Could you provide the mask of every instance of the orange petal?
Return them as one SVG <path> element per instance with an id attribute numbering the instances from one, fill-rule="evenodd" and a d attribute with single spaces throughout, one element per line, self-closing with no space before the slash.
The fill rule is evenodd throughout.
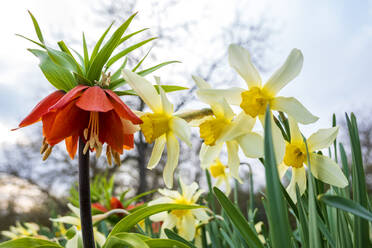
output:
<path id="1" fill-rule="evenodd" d="M 114 108 L 112 104 L 105 93 L 104 90 L 97 86 L 93 86 L 84 91 L 80 98 L 78 100 L 76 104 L 78 107 L 84 110 L 88 111 L 103 112 L 107 112 L 113 109 Z"/>
<path id="2" fill-rule="evenodd" d="M 47 141 L 49 145 L 54 145 L 58 143 L 64 139 L 72 135 L 80 134 L 84 128 L 88 126 L 89 116 L 89 112 L 82 110 L 75 106 L 76 100 L 74 100 L 67 105 L 62 109 L 56 112 L 56 116 L 50 115 L 46 115 L 45 118 L 43 116 L 43 125 L 45 125 L 44 132 Z M 52 114 L 53 112 L 49 113 Z"/>
<path id="3" fill-rule="evenodd" d="M 50 110 L 54 110 L 64 108 L 68 103 L 81 95 L 81 91 L 89 87 L 88 86 L 80 85 L 79 85 L 75 87 L 63 96 L 57 103 L 50 107 Z"/>
<path id="4" fill-rule="evenodd" d="M 115 110 L 120 117 L 130 120 L 133 124 L 142 124 L 142 120 L 134 113 L 132 111 L 113 91 L 106 89 L 105 92 L 109 95 L 109 99 L 110 99 L 112 104 L 113 104 Z"/>
<path id="5" fill-rule="evenodd" d="M 78 140 L 79 136 L 77 135 L 73 135 L 65 139 L 66 149 L 68 152 L 71 159 L 74 159 L 75 153 L 76 155 Z"/>
<path id="6" fill-rule="evenodd" d="M 42 116 L 48 113 L 48 109 L 64 96 L 64 92 L 62 91 L 55 91 L 46 97 L 36 105 L 29 115 L 19 124 L 19 128 L 27 126 L 32 124 L 40 120 Z"/>
<path id="7" fill-rule="evenodd" d="M 134 148 L 134 135 L 132 134 L 125 134 L 124 137 L 124 143 L 123 148 L 127 150 L 130 150 Z"/>
<path id="8" fill-rule="evenodd" d="M 108 211 L 102 204 L 98 203 L 93 203 L 91 206 L 92 208 L 98 210 L 102 212 L 106 212 Z"/>
<path id="9" fill-rule="evenodd" d="M 99 116 L 99 139 L 102 143 L 106 142 L 113 149 L 119 153 L 122 154 L 123 150 L 124 138 L 123 128 L 121 120 L 117 113 L 114 111 L 110 111 L 108 112 L 100 113 Z"/>
<path id="10" fill-rule="evenodd" d="M 115 197 L 111 197 L 110 203 L 111 209 L 124 209 L 124 207 L 120 201 L 120 200 Z"/>

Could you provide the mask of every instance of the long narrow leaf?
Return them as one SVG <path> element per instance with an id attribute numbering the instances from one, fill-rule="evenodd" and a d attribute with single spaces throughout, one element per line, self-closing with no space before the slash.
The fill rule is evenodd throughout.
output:
<path id="1" fill-rule="evenodd" d="M 36 19 L 30 11 L 28 11 L 29 14 L 32 20 L 35 30 L 36 33 L 38 37 L 40 42 L 43 43 L 44 43 L 44 39 L 41 32 L 39 25 Z"/>

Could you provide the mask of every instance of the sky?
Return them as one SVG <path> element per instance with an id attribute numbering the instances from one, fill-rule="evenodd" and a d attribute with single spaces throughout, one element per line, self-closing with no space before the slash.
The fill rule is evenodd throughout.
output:
<path id="1" fill-rule="evenodd" d="M 304 55 L 304 65 L 301 74 L 279 93 L 284 96 L 294 96 L 316 115 L 321 118 L 318 122 L 307 127 L 305 132 L 312 132 L 319 128 L 328 126 L 333 112 L 340 114 L 351 111 L 370 111 L 372 106 L 371 93 L 372 17 L 372 1 L 326 1 L 322 0 L 306 1 L 281 0 L 277 1 L 231 1 L 231 5 L 225 1 L 197 1 L 191 0 L 181 2 L 170 9 L 163 21 L 165 26 L 174 23 L 182 22 L 189 19 L 196 24 L 191 32 L 182 36 L 184 46 L 165 49 L 160 62 L 169 59 L 182 60 L 181 69 L 192 75 L 198 68 L 192 65 L 200 64 L 200 57 L 206 59 L 214 54 L 210 42 L 217 30 L 221 30 L 233 19 L 236 8 L 247 8 L 243 11 L 252 21 L 263 15 L 275 26 L 275 33 L 270 40 L 271 52 L 264 57 L 269 69 L 262 75 L 265 80 L 282 64 L 292 48 L 300 48 Z M 101 6 L 95 1 L 80 0 L 82 1 L 65 0 L 62 5 L 60 1 L 20 0 L 16 1 L 7 1 L 0 10 L 0 20 L 2 24 L 2 32 L 0 42 L 0 111 L 0 142 L 13 142 L 24 135 L 23 131 L 12 132 L 8 131 L 17 124 L 47 92 L 51 90 L 38 67 L 38 60 L 25 49 L 33 45 L 13 34 L 19 33 L 36 39 L 31 21 L 27 13 L 27 9 L 31 10 L 38 20 L 48 41 L 52 44 L 58 40 L 58 36 L 62 34 L 78 39 L 83 29 L 89 31 L 86 37 L 95 39 L 105 29 L 95 10 Z M 149 12 L 148 1 L 138 1 L 137 10 L 145 16 Z M 151 18 L 141 18 L 141 23 L 133 24 L 141 27 L 152 27 Z M 237 81 L 235 86 L 244 86 L 243 81 Z M 191 75 L 183 79 L 190 84 Z M 228 68 L 227 57 L 224 65 Z M 109 19 L 105 24 L 110 24 Z"/>

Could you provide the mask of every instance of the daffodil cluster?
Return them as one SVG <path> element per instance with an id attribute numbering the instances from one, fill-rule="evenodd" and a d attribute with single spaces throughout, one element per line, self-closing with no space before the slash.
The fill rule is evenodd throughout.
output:
<path id="1" fill-rule="evenodd" d="M 230 193 L 230 179 L 234 178 L 240 182 L 244 181 L 239 176 L 240 159 L 239 150 L 248 158 L 263 158 L 263 138 L 260 131 L 253 130 L 258 126 L 256 122 L 257 117 L 263 128 L 266 110 L 270 109 L 274 150 L 281 178 L 288 169 L 292 167 L 292 179 L 287 190 L 292 199 L 296 202 L 295 185 L 299 186 L 301 195 L 306 189 L 306 170 L 304 165 L 309 166 L 313 175 L 324 182 L 339 187 L 347 186 L 347 181 L 338 165 L 328 157 L 315 153 L 320 150 L 329 147 L 333 142 L 337 135 L 338 128 L 322 129 L 311 136 L 307 142 L 309 148 L 305 149 L 305 142 L 298 128 L 298 123 L 309 124 L 316 122 L 318 118 L 309 111 L 294 97 L 278 96 L 279 91 L 298 76 L 302 68 L 303 62 L 303 56 L 300 50 L 293 49 L 282 66 L 263 84 L 260 74 L 253 64 L 249 52 L 238 45 L 230 45 L 228 52 L 229 65 L 245 80 L 246 88 L 213 89 L 209 83 L 197 76 L 192 77 L 197 87 L 196 94 L 200 100 L 210 106 L 210 111 L 194 118 L 180 118 L 178 114 L 173 113 L 173 106 L 169 101 L 163 89 L 155 86 L 142 77 L 128 70 L 123 70 L 123 77 L 134 90 L 151 109 L 153 113 L 141 113 L 140 117 L 142 121 L 141 130 L 148 143 L 155 143 L 151 157 L 148 164 L 148 168 L 153 168 L 157 165 L 166 144 L 168 157 L 163 173 L 165 184 L 172 188 L 173 174 L 177 165 L 179 156 L 179 145 L 176 136 L 191 147 L 189 126 L 199 127 L 200 137 L 203 141 L 199 155 L 201 167 L 208 170 L 218 185 L 225 183 L 226 193 Z M 279 125 L 274 121 L 274 117 L 279 111 L 288 120 L 290 132 L 285 139 Z M 220 159 L 225 146 L 227 153 L 227 163 L 222 163 Z M 232 109 L 238 109 L 237 113 Z M 233 108 L 231 105 L 239 106 Z"/>

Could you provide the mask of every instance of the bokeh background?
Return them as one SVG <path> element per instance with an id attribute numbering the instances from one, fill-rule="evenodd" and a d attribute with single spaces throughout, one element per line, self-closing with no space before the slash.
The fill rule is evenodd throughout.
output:
<path id="1" fill-rule="evenodd" d="M 63 40 L 72 48 L 82 52 L 82 34 L 84 30 L 90 49 L 113 19 L 117 25 L 135 12 L 139 12 L 128 32 L 147 27 L 147 31 L 132 41 L 137 42 L 145 38 L 158 37 L 156 41 L 143 47 L 128 57 L 130 65 L 136 64 L 151 48 L 150 54 L 144 63 L 145 68 L 169 60 L 178 60 L 182 62 L 165 67 L 154 74 L 161 77 L 163 82 L 188 87 L 188 91 L 169 93 L 177 110 L 192 109 L 203 105 L 194 97 L 195 87 L 190 75 L 198 75 L 210 82 L 214 87 L 225 88 L 233 86 L 244 86 L 243 82 L 229 66 L 227 59 L 227 46 L 232 43 L 240 44 L 251 52 L 253 60 L 266 80 L 283 62 L 293 47 L 302 49 L 305 58 L 302 73 L 282 91 L 282 95 L 296 97 L 321 120 L 303 128 L 306 135 L 320 128 L 330 126 L 332 114 L 336 114 L 340 127 L 344 126 L 344 112 L 355 111 L 359 119 L 366 169 L 371 172 L 372 140 L 371 60 L 372 56 L 372 1 L 299 1 L 291 0 L 269 1 L 216 0 L 212 1 L 191 0 L 187 1 L 169 0 L 158 1 L 152 0 L 68 0 L 62 1 L 19 0 L 4 2 L 0 10 L 1 33 L 0 48 L 0 230 L 6 229 L 17 220 L 33 221 L 48 225 L 50 213 L 64 211 L 70 189 L 77 181 L 77 160 L 71 161 L 60 145 L 46 162 L 42 162 L 38 151 L 41 143 L 41 125 L 11 132 L 40 99 L 53 90 L 38 68 L 38 59 L 27 51 L 34 44 L 14 35 L 18 34 L 37 39 L 27 10 L 31 11 L 38 20 L 47 43 L 55 48 L 57 41 Z M 108 168 L 104 159 L 92 160 L 92 178 L 96 175 L 115 176 L 116 191 L 120 191 L 131 188 L 131 195 L 163 186 L 161 177 L 164 161 L 155 169 L 151 171 L 145 169 L 152 148 L 138 135 L 136 139 L 136 148 L 122 157 L 122 166 Z M 198 153 L 201 144 L 195 129 L 192 149 L 183 148 L 181 160 L 176 176 L 186 177 L 188 182 L 196 180 L 205 186 L 204 174 L 199 167 Z M 263 179 L 262 168 L 251 161 L 242 159 L 241 174 L 244 179 L 250 171 L 246 163 L 250 164 L 255 180 L 255 191 L 259 197 Z M 124 100 L 134 109 L 145 110 L 138 98 L 125 96 Z M 242 203 L 251 185 L 246 181 L 240 186 Z M 340 138 L 347 144 L 347 135 L 341 131 Z M 367 183 L 371 184 L 371 177 L 368 173 Z"/>

